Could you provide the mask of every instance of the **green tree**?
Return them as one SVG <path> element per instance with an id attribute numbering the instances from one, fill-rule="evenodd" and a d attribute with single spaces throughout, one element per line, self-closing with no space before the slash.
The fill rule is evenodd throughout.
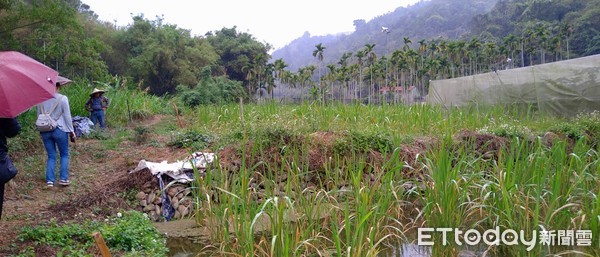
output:
<path id="1" fill-rule="evenodd" d="M 276 82 L 276 86 L 274 87 L 281 87 L 281 86 L 285 81 L 286 76 L 284 72 L 287 65 L 283 59 L 276 59 L 274 63 L 274 77 Z M 273 94 L 272 92 L 271 96 L 272 100 L 274 98 Z"/>
<path id="2" fill-rule="evenodd" d="M 367 59 L 370 75 L 370 79 L 369 92 L 370 92 L 372 91 L 375 85 L 374 82 L 374 64 L 375 64 L 377 60 L 377 56 L 375 52 L 373 50 L 375 46 L 375 44 L 366 44 L 363 49 L 364 52 Z M 359 89 L 359 94 L 358 98 L 360 99 L 361 98 L 360 91 Z M 370 101 L 371 94 L 369 93 L 368 96 Z"/>
<path id="3" fill-rule="evenodd" d="M 403 50 L 406 51 L 411 48 L 412 41 L 411 40 L 409 37 L 403 37 L 404 47 L 403 45 Z"/>
<path id="4" fill-rule="evenodd" d="M 316 49 L 312 52 L 313 57 L 317 58 L 319 62 L 318 71 L 318 78 L 319 76 L 318 82 L 321 100 L 322 101 L 324 101 L 324 94 L 325 86 L 321 80 L 321 73 L 323 62 L 324 55 L 323 57 L 323 55 L 326 48 L 321 44 L 323 43 L 320 43 L 315 46 Z"/>
<path id="5" fill-rule="evenodd" d="M 355 86 L 354 93 L 354 99 L 358 99 L 359 97 L 359 93 L 362 87 L 363 77 L 362 78 L 362 73 L 364 66 L 364 59 L 366 55 L 366 51 L 364 49 L 356 52 L 355 56 L 357 61 L 358 77 L 357 82 L 354 83 L 354 88 Z"/>
<path id="6" fill-rule="evenodd" d="M 174 93 L 178 85 L 196 86 L 200 78 L 201 69 L 206 66 L 215 66 L 218 59 L 216 52 L 203 38 L 191 38 L 189 30 L 181 29 L 175 25 L 163 24 L 162 19 L 151 21 L 146 19 L 142 16 L 136 16 L 132 25 L 125 29 L 120 35 L 117 46 L 121 46 L 127 49 L 124 54 L 128 65 L 127 74 L 133 77 L 135 81 L 143 81 L 145 88 L 149 88 L 152 93 L 159 95 Z"/>
<path id="7" fill-rule="evenodd" d="M 588 5 L 577 15 L 573 15 L 573 24 L 571 46 L 571 54 L 578 56 L 585 56 L 597 54 L 600 54 L 600 1 L 596 0 L 588 1 Z"/>
<path id="8" fill-rule="evenodd" d="M 338 70 L 335 66 L 333 67 L 328 67 L 331 72 L 335 73 L 329 79 L 336 80 L 340 80 L 340 102 L 343 97 L 348 98 L 349 93 L 347 92 L 350 90 L 349 83 L 351 79 L 348 72 L 348 62 L 353 54 L 350 52 L 348 52 L 343 54 L 337 64 L 341 66 Z M 331 84 L 333 89 L 333 85 L 336 83 L 333 80 Z M 362 57 L 356 56 L 360 59 Z M 343 90 L 346 93 L 342 93 Z"/>
<path id="9" fill-rule="evenodd" d="M 246 97 L 244 89 L 241 82 L 228 79 L 224 76 L 219 76 L 215 77 L 211 75 L 211 68 L 208 66 L 201 68 L 200 75 L 200 80 L 196 86 L 192 88 L 182 85 L 178 86 L 177 88 L 180 98 L 184 105 L 191 107 L 194 107 L 199 105 L 220 104 L 229 103 L 238 101 L 239 97 Z"/>
<path id="10" fill-rule="evenodd" d="M 253 95 L 255 87 L 246 79 L 249 77 L 247 73 L 253 69 L 256 73 L 256 68 L 265 66 L 269 58 L 255 58 L 259 55 L 269 57 L 268 52 L 272 46 L 257 41 L 250 33 L 241 33 L 236 30 L 236 25 L 232 28 L 224 28 L 213 33 L 208 33 L 207 38 L 220 57 L 219 62 L 221 72 L 226 75 L 231 79 L 241 81 L 248 90 L 248 96 Z M 250 65 L 254 68 L 251 69 L 245 68 Z"/>
<path id="11" fill-rule="evenodd" d="M 76 7 L 82 4 L 78 1 L 22 1 L 2 0 L 0 4 L 0 49 L 20 51 L 40 61 L 57 70 L 63 75 L 72 77 L 77 76 L 89 77 L 93 79 L 101 77 L 106 73 L 106 66 L 99 53 L 106 48 L 104 44 L 95 38 L 87 36 L 84 32 L 82 24 L 77 13 Z"/>

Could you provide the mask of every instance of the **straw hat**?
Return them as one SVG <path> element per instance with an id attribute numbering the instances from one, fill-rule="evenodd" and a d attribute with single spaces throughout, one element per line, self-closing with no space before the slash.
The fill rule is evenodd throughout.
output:
<path id="1" fill-rule="evenodd" d="M 90 94 L 90 96 L 94 95 L 96 93 L 100 93 L 102 94 L 106 91 L 102 90 L 99 89 L 95 88 L 94 88 L 94 89 Z"/>

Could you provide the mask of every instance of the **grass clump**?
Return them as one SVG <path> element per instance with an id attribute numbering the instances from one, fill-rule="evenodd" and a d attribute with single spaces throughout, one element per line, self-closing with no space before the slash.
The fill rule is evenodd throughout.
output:
<path id="1" fill-rule="evenodd" d="M 289 146 L 302 141 L 301 137 L 290 130 L 276 127 L 277 128 L 266 128 L 256 131 L 254 135 L 251 135 L 257 147 L 262 148 L 266 148 L 270 146 L 279 146 L 277 147 Z"/>
<path id="2" fill-rule="evenodd" d="M 335 138 L 332 149 L 334 154 L 347 155 L 355 152 L 360 153 L 368 152 L 373 150 L 382 153 L 388 153 L 392 151 L 395 146 L 389 136 L 383 133 L 373 132 L 364 132 L 354 131 L 352 132 L 343 134 L 340 136 Z"/>
<path id="3" fill-rule="evenodd" d="M 142 109 L 138 110 L 132 110 L 130 113 L 131 119 L 134 120 L 144 120 L 152 116 L 152 113 L 149 111 L 145 109 Z"/>
<path id="4" fill-rule="evenodd" d="M 126 213 L 121 217 L 116 217 L 111 220 L 101 228 L 101 233 L 103 234 L 108 246 L 112 249 L 121 250 L 127 252 L 144 252 L 143 255 L 162 256 L 166 255 L 165 241 L 164 237 L 158 233 L 150 220 L 142 213 L 132 211 Z"/>
<path id="5" fill-rule="evenodd" d="M 593 146 L 597 146 L 600 140 L 600 112 L 595 111 L 590 113 L 577 115 L 575 119 L 561 122 L 551 127 L 549 131 L 564 135 L 574 140 L 578 140 L 582 139 L 589 140 Z"/>
<path id="6" fill-rule="evenodd" d="M 552 132 L 558 133 L 568 137 L 572 139 L 577 140 L 585 138 L 586 133 L 585 130 L 586 130 L 584 126 L 583 125 L 576 122 L 561 122 L 548 129 Z"/>
<path id="7" fill-rule="evenodd" d="M 147 127 L 142 126 L 138 126 L 134 128 L 134 134 L 133 141 L 134 141 L 139 144 L 146 143 L 151 133 L 151 130 Z"/>
<path id="8" fill-rule="evenodd" d="M 490 123 L 479 129 L 478 130 L 479 133 L 492 134 L 500 137 L 526 139 L 531 137 L 534 133 L 527 126 L 520 124 L 518 120 L 506 121 L 501 120 L 497 121 L 494 119 L 490 119 Z"/>
<path id="9" fill-rule="evenodd" d="M 195 131 L 189 130 L 190 131 L 178 132 L 171 135 L 172 136 L 171 140 L 167 144 L 168 146 L 178 148 L 188 148 L 196 150 L 202 150 L 208 147 L 214 140 L 212 136 Z"/>
<path id="10" fill-rule="evenodd" d="M 367 151 L 372 149 L 384 153 L 390 152 L 393 148 L 393 144 L 388 135 L 381 133 L 376 133 L 368 134 L 355 132 L 351 134 L 351 141 L 353 150 L 363 151 Z"/>

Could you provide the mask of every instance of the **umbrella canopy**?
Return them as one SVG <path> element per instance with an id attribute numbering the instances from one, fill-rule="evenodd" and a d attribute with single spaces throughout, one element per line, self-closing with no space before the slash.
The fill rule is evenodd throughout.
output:
<path id="1" fill-rule="evenodd" d="M 59 75 L 57 76 L 57 80 L 56 82 L 60 84 L 62 86 L 72 82 L 71 80 L 65 77 Z"/>
<path id="2" fill-rule="evenodd" d="M 58 72 L 52 69 L 28 56 L 15 51 L 7 51 L 5 52 L 0 52 L 0 117 L 8 118 L 12 118 L 17 116 L 28 109 L 44 101 L 53 97 L 56 92 L 56 85 Z"/>

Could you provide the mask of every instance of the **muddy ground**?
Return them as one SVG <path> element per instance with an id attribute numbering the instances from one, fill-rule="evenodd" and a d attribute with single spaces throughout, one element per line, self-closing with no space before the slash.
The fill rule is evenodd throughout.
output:
<path id="1" fill-rule="evenodd" d="M 46 223 L 51 220 L 62 221 L 80 220 L 92 218 L 102 220 L 107 216 L 114 215 L 119 211 L 134 209 L 124 198 L 126 192 L 138 189 L 150 178 L 149 173 L 142 173 L 135 175 L 128 174 L 128 170 L 134 168 L 140 160 L 159 161 L 166 160 L 170 162 L 186 157 L 187 151 L 183 149 L 138 144 L 134 142 L 125 140 L 113 150 L 106 150 L 101 140 L 96 139 L 82 138 L 71 144 L 70 175 L 71 185 L 67 187 L 56 186 L 52 188 L 47 187 L 45 181 L 45 166 L 33 167 L 37 170 L 24 170 L 21 166 L 18 176 L 7 184 L 2 219 L 0 223 L 0 257 L 18 253 L 20 249 L 25 249 L 30 244 L 18 241 L 17 236 L 22 227 Z M 36 247 L 36 256 L 54 256 L 54 250 L 49 247 Z M 36 149 L 32 157 L 45 160 L 36 162 L 45 163 L 46 156 L 40 141 L 40 147 Z M 151 126 L 161 121 L 163 117 L 157 116 L 143 122 L 144 126 Z M 19 153 L 11 153 L 12 159 L 23 158 L 31 158 Z M 106 133 L 110 135 L 117 134 L 117 129 L 109 128 Z M 166 142 L 169 138 L 154 138 L 160 142 Z M 130 124 L 132 129 L 140 124 Z"/>

